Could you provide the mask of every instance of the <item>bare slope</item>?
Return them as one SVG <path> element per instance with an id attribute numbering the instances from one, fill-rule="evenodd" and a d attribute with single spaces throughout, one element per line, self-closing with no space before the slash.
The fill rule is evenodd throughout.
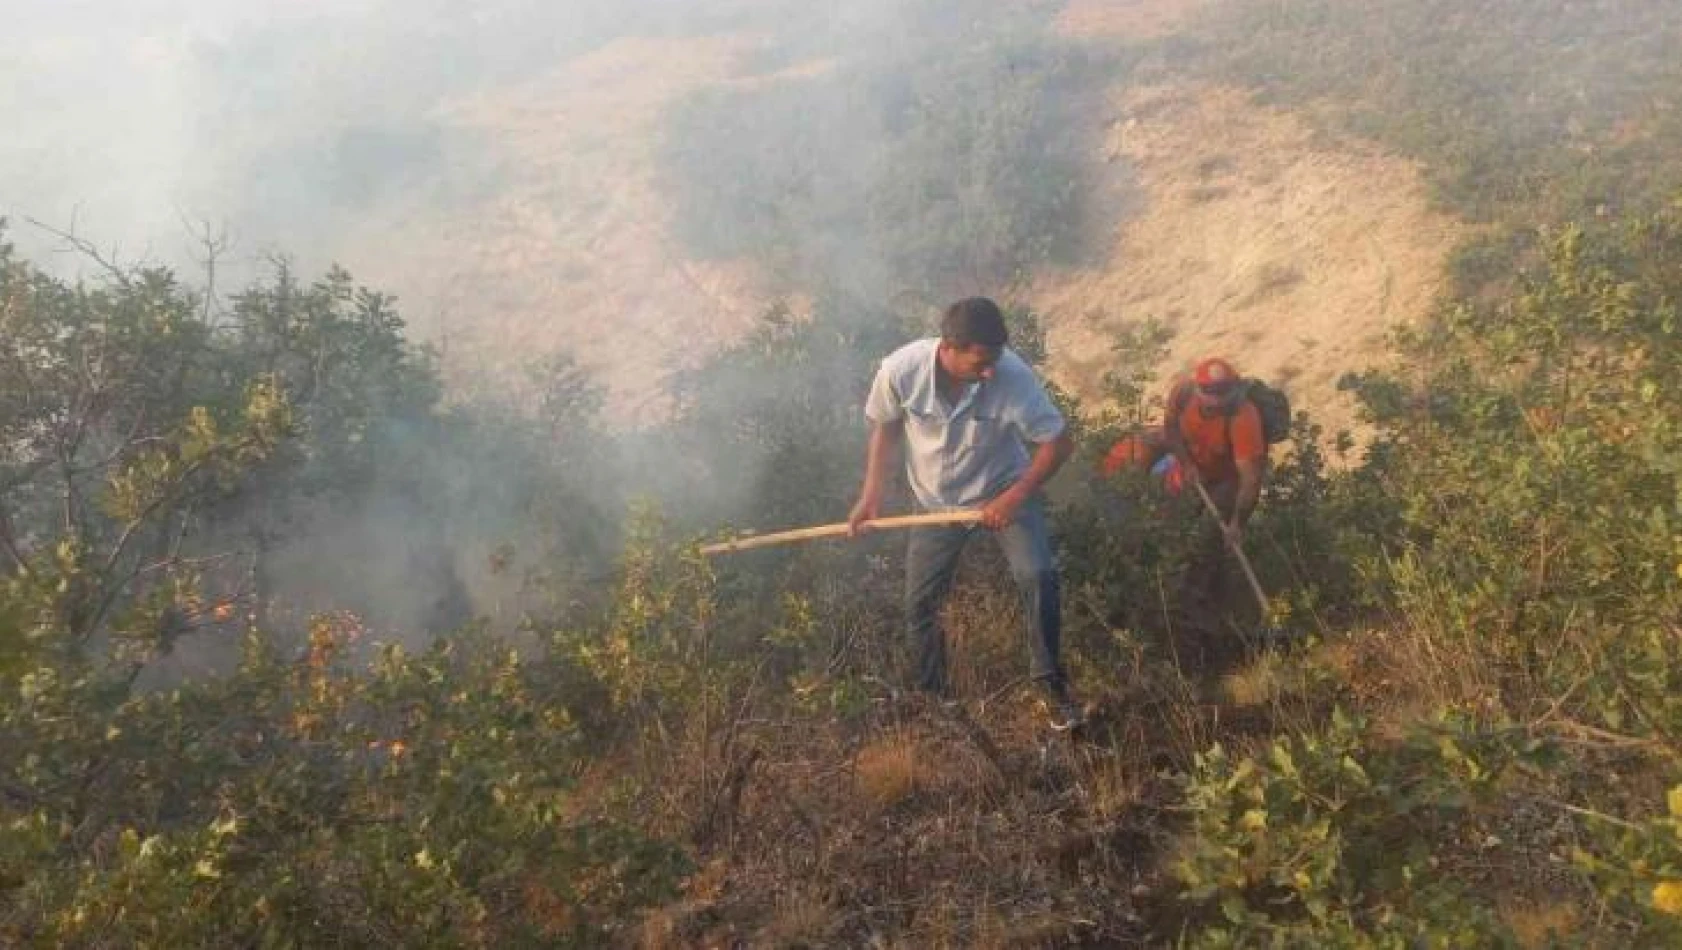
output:
<path id="1" fill-rule="evenodd" d="M 1176 330 L 1168 374 L 1203 354 L 1226 354 L 1244 369 L 1287 384 L 1296 402 L 1335 426 L 1350 422 L 1350 407 L 1334 391 L 1337 375 L 1379 358 L 1384 330 L 1424 313 L 1441 287 L 1444 259 L 1460 232 L 1454 220 L 1430 209 L 1417 167 L 1355 143 L 1327 141 L 1290 114 L 1256 105 L 1240 90 L 1162 86 L 1116 91 L 1105 159 L 1113 187 L 1132 187 L 1131 213 L 1117 223 L 1109 252 L 1093 266 L 1036 275 L 1027 296 L 1048 318 L 1054 368 L 1068 385 L 1090 395 L 1110 360 L 1111 330 L 1118 321 L 1157 318 Z"/>
<path id="2" fill-rule="evenodd" d="M 607 380 L 615 416 L 632 418 L 659 411 L 659 382 L 670 369 L 743 332 L 769 300 L 749 262 L 701 263 L 688 258 L 672 231 L 672 206 L 655 169 L 663 109 L 684 95 L 711 84 L 780 81 L 777 75 L 744 79 L 741 62 L 755 38 L 627 38 L 524 82 L 445 104 L 437 118 L 483 142 L 473 167 L 447 169 L 447 178 L 484 183 L 467 190 L 444 180 L 402 198 L 396 211 L 347 236 L 341 256 L 369 283 L 397 290 L 418 332 L 443 346 L 447 373 L 458 390 L 506 390 L 538 356 L 570 350 Z M 1238 91 L 1168 86 L 1112 91 L 1109 108 L 1090 118 L 1110 130 L 1103 154 L 1093 155 L 1110 194 L 1122 194 L 1090 266 L 1033 275 L 1022 288 L 993 291 L 1023 297 L 1045 312 L 1051 332 L 1054 374 L 1089 395 L 1109 360 L 1109 331 L 1116 321 L 1156 316 L 1176 327 L 1175 362 L 1214 350 L 1239 359 L 1245 368 L 1288 382 L 1298 404 L 1342 425 L 1350 413 L 1332 391 L 1336 375 L 1373 359 L 1383 329 L 1420 314 L 1430 303 L 1458 228 L 1428 208 L 1417 169 L 1358 144 L 1323 140 L 1292 115 L 1256 106 Z M 1058 24 L 1066 33 L 1099 43 L 1169 34 L 1202 4 L 1193 0 L 1076 0 Z"/>

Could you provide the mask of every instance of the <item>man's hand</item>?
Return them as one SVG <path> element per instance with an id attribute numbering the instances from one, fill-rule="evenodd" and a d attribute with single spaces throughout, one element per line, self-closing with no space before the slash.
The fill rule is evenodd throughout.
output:
<path id="1" fill-rule="evenodd" d="M 1044 483 L 1052 477 L 1074 452 L 1074 442 L 1066 430 L 1046 441 L 1035 444 L 1029 468 L 1014 484 L 983 506 L 981 522 L 988 529 L 999 530 L 1014 522 L 1018 509 L 1034 495 Z"/>
<path id="2" fill-rule="evenodd" d="M 855 538 L 869 529 L 863 523 L 879 517 L 886 482 L 889 458 L 903 435 L 903 423 L 873 423 L 867 445 L 865 474 L 859 498 L 848 517 L 848 537 Z"/>
<path id="3" fill-rule="evenodd" d="M 1189 455 L 1178 455 L 1182 480 L 1186 485 L 1195 488 L 1203 482 L 1197 466 L 1192 461 Z"/>
<path id="4" fill-rule="evenodd" d="M 1014 521 L 1017 511 L 1026 499 L 1026 495 L 1011 489 L 1000 494 L 986 504 L 982 509 L 981 524 L 991 530 L 999 530 L 1006 527 Z"/>
<path id="5" fill-rule="evenodd" d="M 868 494 L 860 497 L 850 512 L 848 519 L 848 537 L 855 538 L 869 531 L 869 527 L 864 523 L 879 517 L 881 501 L 880 496 Z"/>
<path id="6" fill-rule="evenodd" d="M 1223 522 L 1221 526 L 1227 545 L 1234 550 L 1240 549 L 1243 541 L 1244 529 L 1236 518 L 1228 522 Z"/>

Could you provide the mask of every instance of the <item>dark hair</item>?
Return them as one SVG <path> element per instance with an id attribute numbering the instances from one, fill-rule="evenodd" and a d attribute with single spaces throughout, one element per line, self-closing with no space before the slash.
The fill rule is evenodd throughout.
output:
<path id="1" fill-rule="evenodd" d="M 977 344 L 992 347 L 1002 347 L 1008 342 L 1008 333 L 1001 310 L 992 300 L 984 297 L 974 297 L 958 301 L 947 308 L 941 320 L 941 337 L 945 342 L 961 347 Z"/>

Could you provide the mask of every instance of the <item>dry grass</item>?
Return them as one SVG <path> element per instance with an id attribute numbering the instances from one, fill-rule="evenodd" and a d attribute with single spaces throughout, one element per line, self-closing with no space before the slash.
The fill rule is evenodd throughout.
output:
<path id="1" fill-rule="evenodd" d="M 1281 657 L 1276 653 L 1269 652 L 1257 657 L 1247 665 L 1224 676 L 1221 683 L 1222 692 L 1234 706 L 1244 708 L 1264 706 L 1280 699 L 1288 688 L 1286 671 Z"/>
<path id="2" fill-rule="evenodd" d="M 365 281 L 397 292 L 416 335 L 441 343 L 451 388 L 461 394 L 510 380 L 533 355 L 568 348 L 610 385 L 610 411 L 617 420 L 658 416 L 664 405 L 657 386 L 667 373 L 746 331 L 773 294 L 768 277 L 754 261 L 692 261 L 673 233 L 673 208 L 654 155 L 665 110 L 697 90 L 788 81 L 833 67 L 826 61 L 799 63 L 771 76 L 751 72 L 758 37 L 747 33 L 704 37 L 628 37 L 517 83 L 475 91 L 440 104 L 435 120 L 456 134 L 485 144 L 484 153 L 465 156 L 450 178 L 484 180 L 486 186 L 447 206 L 437 201 L 438 182 L 425 181 L 346 230 L 332 251 Z M 1090 395 L 1110 357 L 1106 326 L 1088 327 L 1084 315 L 1097 311 L 1112 321 L 1178 313 L 1174 365 L 1214 340 L 1246 292 L 1255 317 L 1283 332 L 1246 355 L 1246 368 L 1265 375 L 1291 356 L 1293 329 L 1323 329 L 1328 358 L 1311 365 L 1348 366 L 1374 353 L 1374 334 L 1424 311 L 1433 298 L 1458 225 L 1430 210 L 1415 166 L 1364 148 L 1316 137 L 1310 124 L 1290 114 L 1258 106 L 1237 90 L 1166 87 L 1114 90 L 1112 108 L 1093 109 L 1089 120 L 1111 137 L 1092 163 L 1097 195 L 1134 195 L 1116 206 L 1143 210 L 1135 219 L 1105 212 L 1098 263 L 1076 272 L 1036 272 L 1016 296 L 1037 306 L 1051 331 L 1054 374 Z M 1074 0 L 1059 14 L 1057 32 L 1104 43 L 1177 33 L 1208 0 Z M 1292 394 L 1310 411 L 1343 404 L 1331 378 L 1316 373 Z M 1301 279 L 1290 285 L 1244 283 L 1262 260 L 1289 260 Z M 388 238 L 395 228 L 410 236 L 394 256 Z M 1326 420 L 1333 430 L 1350 418 L 1342 412 Z"/>
<path id="3" fill-rule="evenodd" d="M 730 839 L 697 851 L 705 869 L 690 880 L 682 901 L 649 916 L 636 939 L 643 947 L 726 946 L 1034 947 L 1076 945 L 1158 945 L 1172 940 L 1186 918 L 1167 870 L 1178 848 L 1180 789 L 1170 776 L 1215 741 L 1240 755 L 1282 731 L 1314 729 L 1334 698 L 1399 726 L 1422 709 L 1425 695 L 1399 680 L 1412 653 L 1401 635 L 1372 632 L 1298 651 L 1266 654 L 1227 675 L 1211 697 L 1163 661 L 1145 661 L 1114 681 L 1087 679 L 1085 693 L 1095 702 L 1093 723 L 1079 740 L 1051 735 L 1025 690 L 1008 688 L 985 706 L 973 697 L 955 714 L 924 701 L 882 694 L 857 719 L 769 708 L 748 711 L 742 739 L 765 753 L 742 798 L 739 831 Z M 994 597 L 971 580 L 954 594 L 957 641 L 966 644 L 975 682 L 1008 684 L 1022 672 L 1015 616 L 976 609 Z M 1527 946 L 1541 946 L 1579 923 L 1572 911 L 1547 904 L 1548 889 L 1515 868 L 1488 865 L 1501 856 L 1480 851 L 1473 856 L 1510 883 L 1501 916 Z M 1526 831 L 1502 826 L 1503 840 L 1528 840 Z M 695 781 L 692 775 L 672 774 L 674 784 Z"/>
<path id="4" fill-rule="evenodd" d="M 824 941 L 837 924 L 837 913 L 828 897 L 810 888 L 798 888 L 777 898 L 769 919 L 756 936 L 765 946 L 778 947 L 808 946 Z"/>
<path id="5" fill-rule="evenodd" d="M 741 742 L 764 752 L 744 792 L 734 836 L 696 848 L 705 866 L 678 903 L 650 916 L 639 938 L 648 947 L 729 946 L 1013 947 L 1172 944 L 1191 914 L 1169 872 L 1184 828 L 1183 790 L 1172 776 L 1217 741 L 1233 755 L 1248 755 L 1281 734 L 1322 729 L 1334 703 L 1373 722 L 1377 742 L 1401 736 L 1443 697 L 1469 687 L 1432 665 L 1446 659 L 1423 631 L 1373 629 L 1302 648 L 1259 655 L 1214 684 L 1188 680 L 1170 660 L 1148 650 L 1131 663 L 1083 665 L 1079 687 L 1092 702 L 1092 723 L 1079 739 L 1053 735 L 1020 680 L 1026 664 L 1014 591 L 989 553 L 965 565 L 946 612 L 955 665 L 964 669 L 964 708 L 957 713 L 891 693 L 883 683 L 865 711 L 842 716 L 815 709 L 791 710 L 774 694 L 743 714 Z M 1559 845 L 1557 815 L 1514 808 L 1482 814 L 1471 846 L 1444 845 L 1443 860 L 1479 894 L 1502 895 L 1501 917 L 1526 946 L 1547 946 L 1550 936 L 1588 928 L 1570 908 L 1584 906 L 1560 871 L 1537 857 Z M 1069 642 L 1095 635 L 1075 611 Z M 671 784 L 693 783 L 696 777 L 673 770 Z M 1497 835 L 1507 846 L 1491 850 L 1482 832 Z M 677 788 L 664 794 L 678 802 L 697 799 Z"/>
<path id="6" fill-rule="evenodd" d="M 1093 722 L 1078 740 L 1050 733 L 1022 680 L 1026 661 L 1014 591 L 985 553 L 963 568 L 947 612 L 955 664 L 967 668 L 961 712 L 880 691 L 865 712 L 848 717 L 790 709 L 773 695 L 743 714 L 739 742 L 764 752 L 743 793 L 734 835 L 697 848 L 706 870 L 691 880 L 682 901 L 649 916 L 638 938 L 644 947 L 731 946 L 1029 947 L 1069 945 L 1149 945 L 1171 942 L 1185 918 L 1167 871 L 1180 827 L 1180 788 L 1170 776 L 1216 740 L 1238 754 L 1284 729 L 1309 727 L 1326 697 L 1328 677 L 1343 681 L 1341 696 L 1377 706 L 1396 701 L 1386 641 L 1376 636 L 1256 659 L 1233 673 L 1210 695 L 1166 661 L 1147 657 L 1120 672 L 1087 668 L 1079 685 L 1092 703 Z M 694 783 L 695 776 L 673 770 L 671 784 Z M 675 788 L 664 793 L 675 802 L 698 797 Z"/>
<path id="7" fill-rule="evenodd" d="M 889 808 L 909 798 L 931 784 L 918 755 L 918 738 L 905 730 L 896 729 L 862 748 L 854 758 L 854 776 L 860 796 L 880 808 Z"/>
<path id="8" fill-rule="evenodd" d="M 1102 727 L 1084 744 L 1048 732 L 1041 712 L 1015 689 L 984 705 L 972 696 L 964 711 L 949 712 L 921 700 L 881 696 L 861 720 L 779 709 L 752 712 L 744 739 L 765 753 L 743 797 L 737 833 L 726 849 L 708 852 L 729 871 L 707 887 L 692 883 L 683 902 L 649 916 L 638 939 L 647 947 L 726 945 L 737 939 L 751 946 L 1027 947 L 1066 942 L 1072 936 L 1137 936 L 1137 919 L 1128 917 L 1134 883 L 1153 876 L 1154 834 L 1168 832 L 1146 816 L 1173 793 L 1150 777 L 1149 746 L 1134 741 L 1149 730 L 1144 709 L 1116 728 Z M 1007 683 L 1019 677 L 1024 663 L 1016 617 L 958 609 L 957 619 L 991 624 L 954 630 L 962 644 L 1001 644 L 1001 650 L 965 654 L 979 683 Z M 953 602 L 971 606 L 990 601 L 982 590 L 959 590 Z"/>
<path id="9" fill-rule="evenodd" d="M 1276 262 L 1268 262 L 1259 267 L 1251 278 L 1251 287 L 1247 293 L 1231 304 L 1233 310 L 1247 309 L 1270 299 L 1287 293 L 1304 282 L 1304 276 L 1299 268 L 1292 264 Z M 1251 343 L 1263 338 L 1258 335 Z"/>
<path id="10" fill-rule="evenodd" d="M 1519 944 L 1529 950 L 1574 944 L 1573 938 L 1580 932 L 1581 922 L 1579 912 L 1569 904 L 1538 904 L 1510 901 L 1503 903 L 1499 910 L 1502 921 L 1511 929 Z"/>

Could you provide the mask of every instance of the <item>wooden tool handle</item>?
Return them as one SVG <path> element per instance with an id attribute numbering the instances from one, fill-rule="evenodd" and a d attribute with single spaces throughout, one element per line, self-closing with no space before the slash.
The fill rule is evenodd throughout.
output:
<path id="1" fill-rule="evenodd" d="M 849 528 L 847 522 L 791 530 L 771 534 L 746 537 L 731 541 L 701 546 L 700 552 L 707 556 L 800 541 L 847 535 Z M 916 515 L 879 518 L 864 522 L 865 526 L 873 530 L 909 528 L 920 526 L 976 524 L 980 522 L 982 515 L 979 510 L 961 510 Z"/>
<path id="2" fill-rule="evenodd" d="M 1224 522 L 1216 505 L 1198 478 L 1193 478 L 1192 481 L 1208 512 L 1223 532 L 1223 538 L 1229 550 L 1234 554 L 1257 601 L 1264 620 L 1268 615 L 1270 607 L 1267 597 L 1245 553 L 1240 546 L 1232 543 L 1230 539 L 1225 537 Z"/>

